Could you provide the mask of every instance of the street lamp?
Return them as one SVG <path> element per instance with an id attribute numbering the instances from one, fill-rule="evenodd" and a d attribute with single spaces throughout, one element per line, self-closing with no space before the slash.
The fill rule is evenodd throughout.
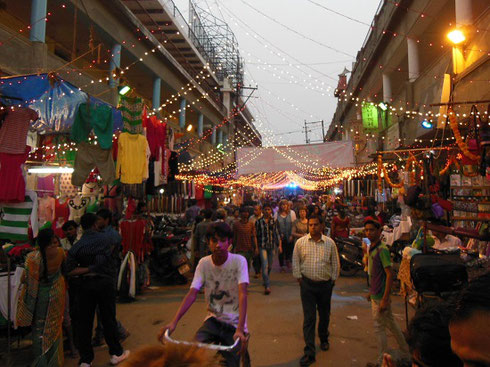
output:
<path id="1" fill-rule="evenodd" d="M 457 45 L 465 41 L 467 39 L 466 38 L 463 32 L 459 29 L 454 29 L 447 34 L 447 38 L 455 45 Z"/>

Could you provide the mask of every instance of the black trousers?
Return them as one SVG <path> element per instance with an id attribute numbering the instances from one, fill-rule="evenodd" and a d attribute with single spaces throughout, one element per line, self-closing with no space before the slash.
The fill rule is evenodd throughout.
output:
<path id="1" fill-rule="evenodd" d="M 80 359 L 79 363 L 86 363 L 90 364 L 94 358 L 94 354 L 92 344 L 92 336 L 93 326 L 96 309 L 98 307 L 100 311 L 100 320 L 102 324 L 104 333 L 104 337 L 109 348 L 109 355 L 121 355 L 123 352 L 118 336 L 116 316 L 116 290 L 112 279 L 103 277 L 84 277 L 83 281 L 77 286 L 76 293 L 76 299 L 78 304 L 75 326 L 77 330 L 78 347 L 80 355 Z"/>
<path id="2" fill-rule="evenodd" d="M 321 342 L 328 342 L 329 333 L 328 326 L 329 328 L 331 300 L 333 285 L 332 281 L 320 282 L 315 282 L 307 278 L 303 277 L 300 286 L 302 306 L 304 316 L 303 331 L 305 343 L 304 353 L 307 355 L 314 357 L 316 353 L 315 342 L 315 335 L 316 317 L 317 309 L 319 314 L 318 334 Z"/>
<path id="3" fill-rule="evenodd" d="M 278 254 L 279 262 L 279 263 L 282 268 L 285 264 L 285 260 L 286 261 L 291 263 L 294 246 L 294 242 L 292 241 L 288 241 L 288 239 L 283 239 L 282 242 L 282 246 L 283 252 Z"/>
<path id="4" fill-rule="evenodd" d="M 255 274 L 259 274 L 261 271 L 261 264 L 260 255 L 255 255 L 255 253 L 252 259 L 252 263 Z"/>
<path id="5" fill-rule="evenodd" d="M 222 322 L 213 317 L 207 319 L 195 335 L 195 339 L 200 342 L 210 344 L 233 345 L 235 341 L 234 342 L 233 336 L 237 329 L 231 325 Z M 240 349 L 240 343 L 235 349 L 229 352 L 219 352 L 223 357 L 225 361 L 225 366 L 232 367 L 240 367 L 240 357 L 239 353 Z"/>

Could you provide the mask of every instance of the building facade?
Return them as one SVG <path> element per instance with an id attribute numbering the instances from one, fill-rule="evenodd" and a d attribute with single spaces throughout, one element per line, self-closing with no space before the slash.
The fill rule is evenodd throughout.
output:
<path id="1" fill-rule="evenodd" d="M 336 93 L 338 104 L 324 141 L 343 140 L 352 140 L 356 148 L 356 162 L 360 164 L 372 161 L 375 151 L 392 150 L 401 146 L 410 147 L 421 145 L 440 144 L 443 139 L 451 139 L 445 119 L 449 102 L 454 102 L 453 108 L 461 122 L 468 117 L 473 103 L 482 114 L 486 111 L 490 97 L 490 5 L 487 0 L 406 0 L 394 1 L 386 0 L 381 2 L 362 47 L 358 54 L 346 82 L 343 72 Z M 448 34 L 457 30 L 456 36 L 465 40 L 449 38 Z"/>

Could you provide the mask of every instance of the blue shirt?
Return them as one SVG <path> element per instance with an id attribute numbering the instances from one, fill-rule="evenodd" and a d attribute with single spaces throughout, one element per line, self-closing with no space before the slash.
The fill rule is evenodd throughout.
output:
<path id="1" fill-rule="evenodd" d="M 76 242 L 68 252 L 67 263 L 67 271 L 69 272 L 78 267 L 87 267 L 90 273 L 106 276 L 113 278 L 116 276 L 116 271 L 113 260 L 111 242 L 109 239 L 107 234 L 93 230 L 86 230 L 83 234 L 79 241 Z"/>

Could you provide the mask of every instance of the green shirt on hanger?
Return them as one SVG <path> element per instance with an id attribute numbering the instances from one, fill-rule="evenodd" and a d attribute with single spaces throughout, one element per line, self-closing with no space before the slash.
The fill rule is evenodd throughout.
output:
<path id="1" fill-rule="evenodd" d="M 87 142 L 92 128 L 97 138 L 97 141 L 101 148 L 107 150 L 112 148 L 113 128 L 113 115 L 112 108 L 106 105 L 100 104 L 101 105 L 83 103 L 79 106 L 71 132 L 71 137 L 76 143 Z"/>

